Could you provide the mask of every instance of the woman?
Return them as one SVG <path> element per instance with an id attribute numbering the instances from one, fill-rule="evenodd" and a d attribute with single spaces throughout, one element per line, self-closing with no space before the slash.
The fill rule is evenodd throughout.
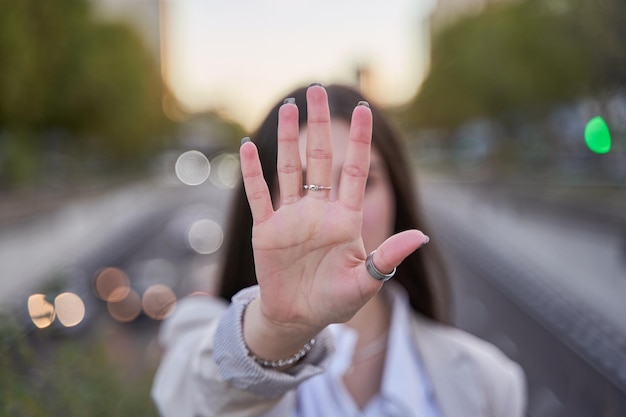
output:
<path id="1" fill-rule="evenodd" d="M 433 244 L 420 248 L 429 241 L 417 211 L 411 181 L 412 173 L 399 137 L 382 114 L 355 90 L 347 87 L 314 85 L 296 90 L 271 111 L 254 136 L 254 144 L 244 140 L 240 150 L 243 184 L 235 202 L 221 279 L 220 298 L 189 297 L 163 326 L 160 338 L 166 350 L 152 393 L 163 416 L 366 416 L 515 417 L 524 415 L 525 389 L 522 370 L 494 347 L 444 323 L 447 315 L 443 269 Z"/>

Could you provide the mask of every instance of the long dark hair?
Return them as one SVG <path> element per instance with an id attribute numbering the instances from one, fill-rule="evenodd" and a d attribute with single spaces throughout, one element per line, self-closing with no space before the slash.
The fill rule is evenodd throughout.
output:
<path id="1" fill-rule="evenodd" d="M 428 235 L 428 228 L 422 220 L 413 182 L 413 173 L 401 135 L 375 105 L 355 89 L 342 85 L 330 85 L 326 87 L 332 119 L 340 119 L 350 122 L 352 112 L 357 103 L 362 100 L 368 101 L 373 114 L 373 131 L 372 144 L 379 151 L 386 165 L 396 198 L 395 232 L 411 229 L 419 229 Z M 449 311 L 447 275 L 439 252 L 432 242 L 413 253 L 398 267 L 394 280 L 406 289 L 411 307 L 422 315 L 441 322 L 449 322 Z M 256 284 L 253 252 L 251 243 L 252 217 L 242 183 L 235 193 L 228 230 L 218 295 L 227 300 L 242 289 Z M 252 137 L 258 149 L 265 179 L 270 190 L 277 190 L 277 133 L 278 111 L 282 101 L 274 106 Z M 284 97 L 294 97 L 299 110 L 299 125 L 305 125 L 307 119 L 306 86 L 293 91 Z"/>

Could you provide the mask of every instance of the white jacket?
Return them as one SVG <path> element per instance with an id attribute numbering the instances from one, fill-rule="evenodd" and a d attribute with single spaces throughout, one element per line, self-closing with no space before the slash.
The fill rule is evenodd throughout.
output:
<path id="1" fill-rule="evenodd" d="M 321 333 L 313 349 L 299 365 L 284 373 L 263 369 L 247 356 L 241 333 L 241 316 L 248 301 L 256 296 L 258 289 L 254 286 L 239 293 L 230 305 L 219 299 L 205 296 L 194 296 L 181 301 L 173 315 L 164 322 L 160 334 L 160 341 L 166 350 L 155 378 L 152 395 L 163 417 L 198 417 L 202 416 L 241 417 L 249 416 L 292 417 L 296 406 L 295 388 L 306 379 L 325 370 L 333 353 L 333 342 L 329 332 Z M 458 329 L 433 322 L 414 313 L 411 321 L 413 338 L 433 387 L 438 406 L 444 417 L 523 417 L 526 405 L 526 391 L 524 375 L 520 367 L 492 345 Z"/>

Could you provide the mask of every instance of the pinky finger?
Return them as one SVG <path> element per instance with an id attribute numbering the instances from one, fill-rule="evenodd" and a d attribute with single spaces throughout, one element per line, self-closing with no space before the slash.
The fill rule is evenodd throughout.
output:
<path id="1" fill-rule="evenodd" d="M 246 194 L 251 210 L 253 218 L 255 224 L 261 223 L 273 214 L 273 207 L 268 187 L 264 179 L 257 148 L 248 138 L 243 138 L 240 150 L 240 157 L 243 182 Z"/>

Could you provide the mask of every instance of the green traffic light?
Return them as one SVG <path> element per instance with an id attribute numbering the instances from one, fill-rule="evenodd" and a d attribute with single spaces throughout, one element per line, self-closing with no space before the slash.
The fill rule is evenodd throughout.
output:
<path id="1" fill-rule="evenodd" d="M 601 116 L 596 116 L 587 123 L 584 134 L 586 143 L 589 149 L 594 152 L 600 154 L 605 154 L 609 152 L 611 148 L 611 138 L 610 131 L 607 124 Z"/>

